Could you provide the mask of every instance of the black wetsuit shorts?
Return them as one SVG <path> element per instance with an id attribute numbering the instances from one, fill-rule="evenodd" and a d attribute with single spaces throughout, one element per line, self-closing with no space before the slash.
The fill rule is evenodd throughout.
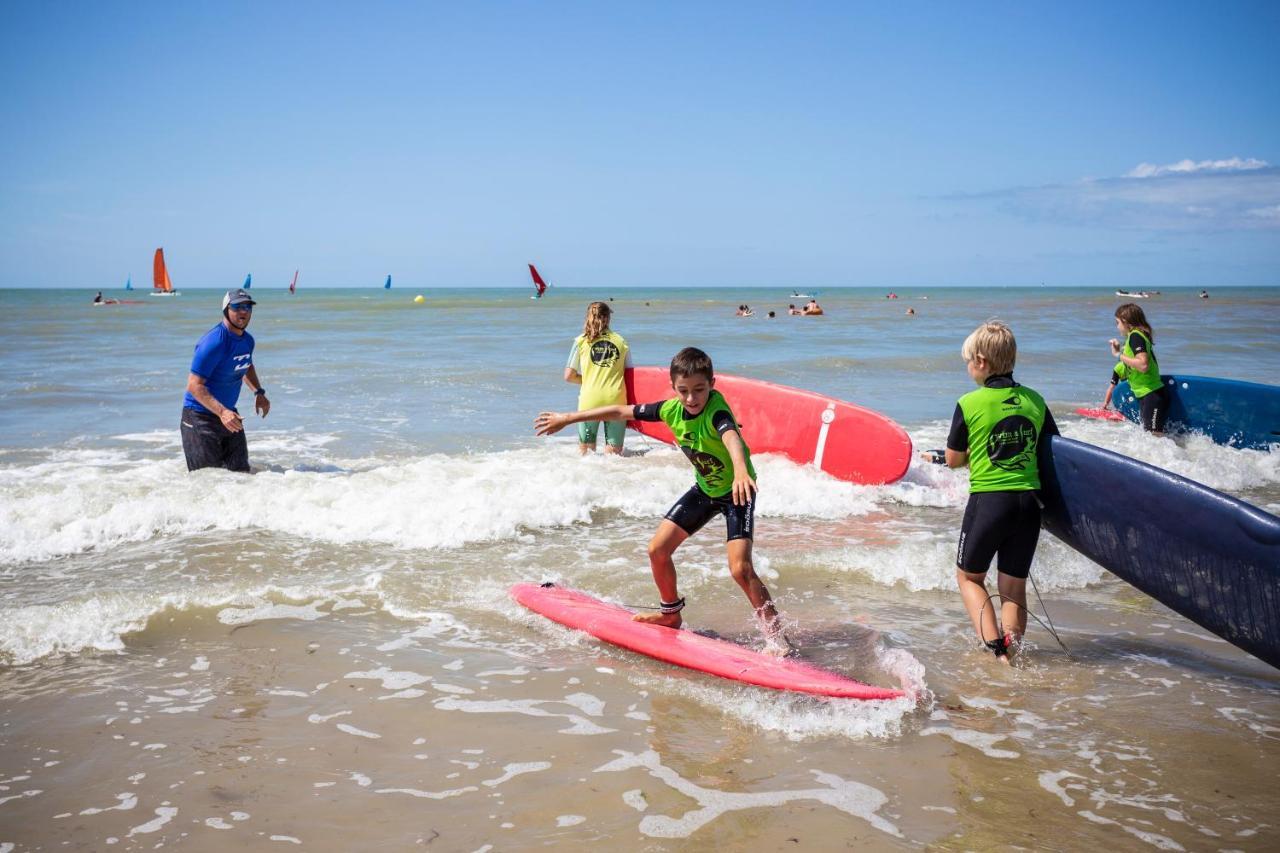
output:
<path id="1" fill-rule="evenodd" d="M 998 554 L 998 571 L 1002 574 L 1025 579 L 1028 575 L 1040 532 L 1041 508 L 1035 491 L 1001 491 L 970 494 L 965 511 L 957 550 L 956 565 L 965 572 L 979 574 L 987 572 L 993 557 Z"/>
<path id="2" fill-rule="evenodd" d="M 1157 389 L 1152 391 L 1139 400 L 1140 410 L 1140 422 L 1144 430 L 1152 432 L 1164 433 L 1170 405 L 1170 394 L 1167 386 L 1162 385 Z"/>
<path id="3" fill-rule="evenodd" d="M 250 472 L 248 457 L 246 435 L 244 430 L 233 433 L 225 427 L 219 418 L 211 413 L 183 407 L 180 428 L 185 459 L 189 471 L 210 467 L 219 467 L 238 472 Z"/>
<path id="4" fill-rule="evenodd" d="M 754 512 L 754 499 L 743 505 L 734 505 L 731 493 L 721 497 L 713 498 L 706 495 L 696 484 L 686 492 L 666 513 L 665 518 L 673 522 L 691 536 L 702 528 L 714 515 L 723 514 L 726 521 L 726 542 L 738 539 L 753 540 Z"/>

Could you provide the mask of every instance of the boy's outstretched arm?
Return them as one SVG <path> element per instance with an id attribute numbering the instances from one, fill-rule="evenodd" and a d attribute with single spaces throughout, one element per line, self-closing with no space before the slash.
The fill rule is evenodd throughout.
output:
<path id="1" fill-rule="evenodd" d="M 732 497 L 734 505 L 745 505 L 751 501 L 758 489 L 756 483 L 751 479 L 744 451 L 744 445 L 740 436 L 736 430 L 730 428 L 721 436 L 734 467 L 734 475 L 732 487 Z"/>
<path id="2" fill-rule="evenodd" d="M 582 422 L 630 420 L 634 418 L 634 405 L 614 405 L 579 411 L 563 413 L 551 412 L 541 412 L 534 420 L 535 432 L 539 436 L 554 434 L 569 425 Z"/>

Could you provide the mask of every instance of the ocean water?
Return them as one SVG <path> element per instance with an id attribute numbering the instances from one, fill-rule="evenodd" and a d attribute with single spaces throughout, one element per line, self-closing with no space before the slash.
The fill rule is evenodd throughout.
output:
<path id="1" fill-rule="evenodd" d="M 177 426 L 192 345 L 217 319 L 221 291 L 197 290 L 95 308 L 87 291 L 0 290 L 0 785 L 0 852 L 68 844 L 129 849 L 179 842 L 195 849 L 298 843 L 316 849 L 422 844 L 462 850 L 628 845 L 640 849 L 832 849 L 859 842 L 879 849 L 1113 846 L 1134 849 L 1273 849 L 1280 841 L 1274 763 L 1280 756 L 1280 674 L 1136 592 L 1046 534 L 1032 573 L 1066 650 L 1033 622 L 1028 652 L 1008 671 L 978 650 L 952 582 L 954 546 L 967 489 L 965 474 L 915 462 L 899 483 L 854 487 L 776 457 L 761 456 L 756 561 L 806 659 L 870 682 L 909 688 L 913 698 L 895 702 L 825 701 L 754 689 L 676 670 L 566 631 L 520 609 L 505 594 L 515 581 L 555 580 L 625 604 L 655 603 L 644 547 L 663 511 L 692 481 L 682 454 L 629 433 L 626 456 L 578 458 L 574 437 L 534 438 L 531 421 L 541 409 L 573 409 L 577 391 L 560 377 L 588 301 L 609 298 L 637 364 L 664 364 L 683 345 L 705 348 L 719 370 L 807 388 L 877 409 L 904 425 L 918 448 L 942 447 L 956 398 L 972 387 L 957 353 L 966 334 L 989 316 L 1009 321 L 1019 340 L 1017 379 L 1045 394 L 1065 434 L 1142 459 L 1280 514 L 1280 453 L 1223 447 L 1196 435 L 1156 440 L 1131 425 L 1082 421 L 1070 412 L 1100 402 L 1110 374 L 1115 295 L 1098 289 L 1012 288 L 820 291 L 825 317 L 785 317 L 789 289 L 772 289 L 554 289 L 540 302 L 507 290 L 409 290 L 255 290 L 255 363 L 274 405 L 267 420 L 245 414 L 254 476 L 184 469 Z M 1174 288 L 1144 302 L 1165 371 L 1275 383 L 1280 369 L 1280 289 L 1212 288 L 1208 301 Z M 676 554 L 689 624 L 750 645 L 758 643 L 748 606 L 728 575 L 715 522 Z"/>

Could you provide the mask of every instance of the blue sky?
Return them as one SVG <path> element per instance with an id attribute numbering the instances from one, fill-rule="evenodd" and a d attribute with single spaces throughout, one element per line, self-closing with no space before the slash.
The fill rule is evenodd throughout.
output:
<path id="1" fill-rule="evenodd" d="M 163 244 L 177 286 L 233 286 L 251 271 L 258 286 L 285 285 L 296 267 L 305 286 L 378 285 L 389 272 L 402 287 L 523 286 L 532 260 L 557 284 L 774 286 L 1051 285 L 1125 286 L 1280 285 L 1280 3 L 568 3 L 19 2 L 0 7 L 0 286 L 121 286 L 127 273 L 146 283 L 153 249 Z"/>

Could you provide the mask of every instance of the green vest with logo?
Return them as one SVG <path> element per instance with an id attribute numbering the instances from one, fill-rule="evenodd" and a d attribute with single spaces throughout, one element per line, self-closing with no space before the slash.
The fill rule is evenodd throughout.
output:
<path id="1" fill-rule="evenodd" d="M 1116 370 L 1117 374 L 1123 379 L 1127 379 L 1135 397 L 1139 399 L 1160 388 L 1162 384 L 1159 367 L 1154 351 L 1154 346 L 1149 336 L 1141 330 L 1133 329 L 1130 334 L 1138 334 L 1146 343 L 1148 359 L 1148 367 L 1146 371 L 1140 372 L 1120 362 Z M 1129 336 L 1126 335 L 1123 351 L 1123 355 L 1130 358 L 1134 358 L 1135 354 L 1129 342 Z"/>
<path id="2" fill-rule="evenodd" d="M 1007 388 L 983 387 L 960 397 L 959 404 L 969 431 L 970 493 L 1039 490 L 1040 482 L 1037 452 L 1048 406 L 1036 391 L 1017 385 Z"/>
<path id="3" fill-rule="evenodd" d="M 628 345 L 624 338 L 612 331 L 607 331 L 599 337 L 590 341 L 580 334 L 575 341 L 578 350 L 582 381 L 578 403 L 579 411 L 605 406 L 626 404 L 624 373 Z"/>
<path id="4" fill-rule="evenodd" d="M 681 399 L 672 399 L 664 402 L 659 411 L 660 418 L 671 430 L 678 445 L 694 466 L 698 487 L 710 497 L 721 497 L 731 492 L 734 475 L 733 463 L 722 438 L 713 425 L 713 418 L 718 411 L 726 411 L 733 417 L 726 400 L 719 391 L 712 390 L 706 405 L 696 417 L 687 420 Z M 744 441 L 743 450 L 749 475 L 754 481 L 756 473 L 750 459 L 750 452 Z"/>

